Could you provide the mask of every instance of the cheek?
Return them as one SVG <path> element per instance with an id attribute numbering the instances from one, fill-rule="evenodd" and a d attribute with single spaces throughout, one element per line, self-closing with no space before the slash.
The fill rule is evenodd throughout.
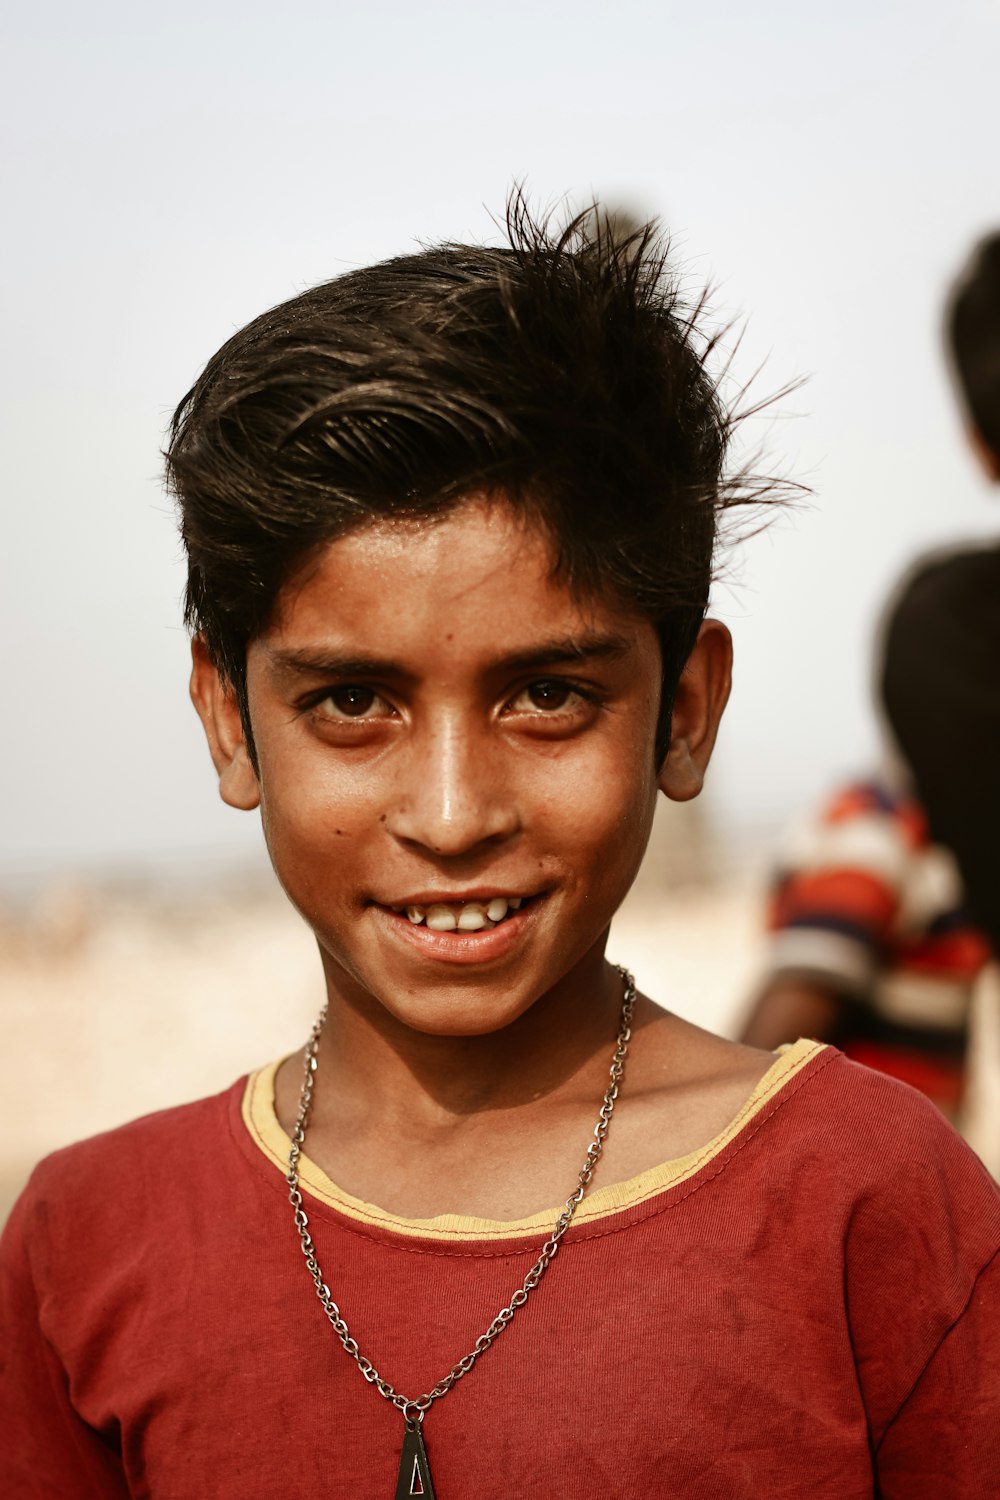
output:
<path id="1" fill-rule="evenodd" d="M 330 757 L 268 756 L 261 754 L 261 816 L 265 839 L 275 869 L 284 884 L 290 877 L 306 878 L 313 869 L 321 873 L 325 884 L 336 883 L 337 870 L 347 849 L 354 849 L 361 837 L 379 825 L 379 814 L 373 796 L 373 778 L 336 774 Z"/>
<path id="2" fill-rule="evenodd" d="M 564 756 L 537 779 L 532 798 L 535 826 L 544 841 L 547 832 L 554 847 L 573 853 L 591 882 L 617 884 L 624 878 L 629 884 L 641 860 L 652 826 L 657 790 L 651 755 L 637 756 L 619 741 L 600 746 L 594 743 L 587 754 Z"/>

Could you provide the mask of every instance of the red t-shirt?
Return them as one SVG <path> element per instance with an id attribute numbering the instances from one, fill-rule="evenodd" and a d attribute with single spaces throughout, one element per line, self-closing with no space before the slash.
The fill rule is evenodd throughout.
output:
<path id="1" fill-rule="evenodd" d="M 593 1188 L 543 1281 L 496 1344 L 427 1417 L 424 1430 L 438 1500 L 522 1496 L 682 1497 L 686 1500 L 872 1500 L 945 1500 L 1000 1495 L 1000 1191 L 936 1110 L 912 1091 L 810 1042 L 783 1053 L 730 1127 L 705 1149 L 620 1185 Z M 282 1176 L 284 1147 L 267 1071 L 215 1098 L 155 1115 L 52 1156 L 38 1168 L 2 1240 L 1 1492 L 7 1499 L 133 1495 L 178 1500 L 297 1496 L 387 1500 L 395 1493 L 403 1421 L 360 1376 L 329 1328 L 303 1263 Z M 509 1225 L 452 1217 L 411 1224 L 348 1197 L 306 1161 L 302 1179 L 320 1264 L 362 1350 L 407 1395 L 424 1392 L 474 1343 L 532 1265 L 556 1212 Z"/>

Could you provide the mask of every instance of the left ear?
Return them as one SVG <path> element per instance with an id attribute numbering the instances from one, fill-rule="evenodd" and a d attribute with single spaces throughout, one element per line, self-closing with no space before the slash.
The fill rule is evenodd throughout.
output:
<path id="1" fill-rule="evenodd" d="M 702 625 L 677 687 L 672 716 L 670 745 L 666 759 L 658 775 L 658 787 L 673 801 L 685 801 L 694 798 L 702 789 L 704 776 L 715 742 L 719 723 L 730 693 L 732 664 L 732 642 L 729 629 L 718 620 L 708 618 Z"/>
<path id="2" fill-rule="evenodd" d="M 190 681 L 190 694 L 203 725 L 212 759 L 218 775 L 220 796 L 229 805 L 244 810 L 252 810 L 260 804 L 260 788 L 248 751 L 236 698 L 231 686 L 222 679 L 201 636 L 197 634 L 192 641 L 192 671 Z"/>

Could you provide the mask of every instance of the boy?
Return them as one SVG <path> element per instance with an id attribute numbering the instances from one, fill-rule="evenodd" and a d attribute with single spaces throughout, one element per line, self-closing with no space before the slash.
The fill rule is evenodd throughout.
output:
<path id="1" fill-rule="evenodd" d="M 443 247 L 342 277 L 262 316 L 218 352 L 177 413 L 168 457 L 189 555 L 194 697 L 227 803 L 260 812 L 277 878 L 317 936 L 329 998 L 305 1051 L 202 1103 L 151 1117 L 49 1159 L 11 1219 L 5 1251 L 9 1495 L 462 1496 L 977 1496 L 1000 1484 L 997 1324 L 1000 1200 L 977 1161 L 922 1099 L 812 1042 L 774 1056 L 713 1037 L 654 1006 L 602 958 L 609 922 L 638 869 L 658 790 L 681 800 L 699 792 L 729 688 L 730 640 L 706 608 L 728 427 L 694 332 L 646 231 L 623 246 L 581 222 L 551 237 L 515 205 L 508 248 Z"/>

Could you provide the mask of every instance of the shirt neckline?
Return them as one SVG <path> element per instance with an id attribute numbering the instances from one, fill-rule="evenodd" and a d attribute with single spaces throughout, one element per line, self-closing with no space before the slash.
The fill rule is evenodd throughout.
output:
<path id="1" fill-rule="evenodd" d="M 613 1216 L 689 1179 L 720 1154 L 774 1096 L 826 1048 L 820 1043 L 804 1039 L 782 1048 L 736 1115 L 709 1143 L 686 1155 L 668 1160 L 622 1182 L 595 1187 L 575 1211 L 574 1226 L 583 1226 Z M 299 1160 L 300 1187 L 312 1198 L 359 1224 L 420 1240 L 479 1242 L 513 1240 L 550 1229 L 563 1205 L 514 1220 L 498 1220 L 448 1213 L 425 1219 L 404 1218 L 351 1195 L 337 1185 L 304 1153 Z M 255 1146 L 282 1175 L 286 1173 L 290 1141 L 277 1118 L 274 1105 L 274 1083 L 283 1058 L 250 1074 L 244 1087 L 241 1110 L 243 1124 Z"/>

